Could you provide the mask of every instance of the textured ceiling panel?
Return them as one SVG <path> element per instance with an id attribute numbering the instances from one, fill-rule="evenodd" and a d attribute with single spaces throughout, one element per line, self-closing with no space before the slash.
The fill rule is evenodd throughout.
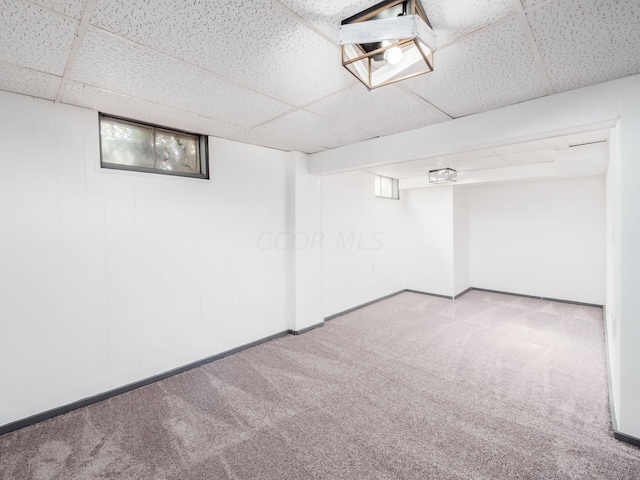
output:
<path id="1" fill-rule="evenodd" d="M 236 133 L 228 137 L 230 139 L 245 143 L 267 147 L 287 151 L 298 151 L 308 153 L 315 153 L 326 149 L 325 148 L 292 139 L 285 139 L 275 136 L 253 130 Z"/>
<path id="2" fill-rule="evenodd" d="M 390 86 L 370 91 L 363 85 L 357 85 L 349 89 L 338 93 L 309 106 L 307 110 L 317 113 L 331 119 L 362 128 L 381 136 L 409 130 L 450 120 L 450 118 L 428 104 L 419 97 L 396 86 Z"/>
<path id="3" fill-rule="evenodd" d="M 102 31 L 91 27 L 88 32 L 75 63 L 72 76 L 73 80 L 145 100 L 246 127 L 262 123 L 289 110 L 289 106 L 285 104 L 223 81 L 211 73 Z"/>
<path id="4" fill-rule="evenodd" d="M 63 17 L 38 6 L 26 3 L 20 0 L 0 0 L 0 60 L 10 63 L 51 74 L 62 76 L 79 22 L 72 19 Z"/>
<path id="5" fill-rule="evenodd" d="M 342 125 L 336 122 L 300 109 L 254 129 L 259 133 L 263 133 L 283 138 L 294 139 L 298 141 L 328 148 L 332 148 L 358 142 L 375 136 L 371 133 L 353 127 Z"/>
<path id="6" fill-rule="evenodd" d="M 423 0 L 422 4 L 436 34 L 437 47 L 445 45 L 479 29 L 506 17 L 514 12 L 513 0 Z"/>
<path id="7" fill-rule="evenodd" d="M 201 0 L 178 2 L 171 0 L 115 0 L 98 2 L 92 23 L 135 41 L 220 74 L 227 79 L 298 105 L 303 105 L 356 82 L 340 65 L 339 49 L 267 0 L 212 2 Z"/>
<path id="8" fill-rule="evenodd" d="M 75 18 L 80 19 L 82 15 L 86 1 L 87 0 L 31 0 L 33 2 L 49 8 L 56 11 Z"/>
<path id="9" fill-rule="evenodd" d="M 538 5 L 542 3 L 548 1 L 546 0 L 521 0 L 521 2 L 523 6 L 524 9 L 528 9 L 536 5 Z"/>
<path id="10" fill-rule="evenodd" d="M 105 113 L 192 132 L 217 136 L 225 136 L 237 131 L 241 128 L 218 120 L 203 117 L 172 108 L 156 104 L 73 82 L 69 82 L 66 88 L 63 102 L 88 108 Z"/>
<path id="11" fill-rule="evenodd" d="M 0 64 L 0 90 L 4 90 L 41 98 L 53 100 L 56 96 L 62 79 L 59 77 L 8 64 Z"/>
<path id="12" fill-rule="evenodd" d="M 564 91 L 633 74 L 640 73 L 640 2 L 636 0 L 559 0 L 531 11 L 527 17 L 544 63 L 555 91 Z"/>
<path id="13" fill-rule="evenodd" d="M 534 58 L 520 25 L 519 20 L 515 19 L 466 38 L 459 42 L 436 53 L 433 72 L 405 81 L 404 85 L 451 116 L 457 117 L 497 108 L 546 95 L 546 91 L 540 74 L 536 68 Z"/>
<path id="14" fill-rule="evenodd" d="M 354 15 L 370 7 L 376 3 L 376 0 L 312 0 L 307 1 L 293 0 L 277 0 L 282 4 L 311 23 L 317 28 L 338 42 L 339 38 L 339 32 L 341 21 Z"/>

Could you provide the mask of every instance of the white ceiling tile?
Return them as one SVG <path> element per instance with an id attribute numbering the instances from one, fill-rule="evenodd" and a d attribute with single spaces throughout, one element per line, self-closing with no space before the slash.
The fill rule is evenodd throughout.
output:
<path id="1" fill-rule="evenodd" d="M 423 6 L 436 35 L 437 47 L 445 45 L 470 33 L 502 19 L 510 15 L 514 12 L 513 0 L 422 0 Z"/>
<path id="2" fill-rule="evenodd" d="M 404 85 L 449 115 L 457 117 L 493 109 L 546 95 L 546 91 L 542 78 L 535 65 L 535 60 L 518 19 L 514 19 L 468 37 L 436 53 L 434 61 L 434 72 L 404 81 Z"/>
<path id="3" fill-rule="evenodd" d="M 512 166 L 526 165 L 543 163 L 554 162 L 555 160 L 555 149 L 541 149 L 543 150 L 527 151 L 504 155 L 500 155 L 500 158 L 508 164 Z"/>
<path id="4" fill-rule="evenodd" d="M 640 73 L 640 2 L 636 0 L 558 0 L 531 11 L 527 16 L 544 64 L 555 91 L 564 91 L 633 74 Z"/>
<path id="5" fill-rule="evenodd" d="M 159 105 L 127 96 L 74 82 L 70 82 L 67 86 L 62 101 L 71 104 L 91 109 L 105 113 L 124 117 L 135 120 L 197 133 L 223 137 L 238 131 L 241 127 L 233 125 L 214 119 L 204 117 L 173 108 Z"/>
<path id="6" fill-rule="evenodd" d="M 561 148 L 565 148 L 571 145 L 578 145 L 609 140 L 610 129 L 603 129 L 568 135 L 551 137 L 538 140 L 507 145 L 491 148 L 490 152 L 504 159 L 507 156 L 518 153 Z"/>
<path id="7" fill-rule="evenodd" d="M 373 137 L 373 134 L 354 127 L 347 126 L 303 110 L 299 110 L 255 128 L 257 132 L 295 140 L 328 148 L 332 148 L 358 142 Z"/>
<path id="8" fill-rule="evenodd" d="M 517 153 L 547 149 L 552 149 L 567 146 L 566 141 L 564 136 L 557 136 L 544 139 L 496 147 L 491 149 L 491 152 L 503 158 L 508 155 Z"/>
<path id="9" fill-rule="evenodd" d="M 508 167 L 508 164 L 497 156 L 493 156 L 491 157 L 477 158 L 475 159 L 459 161 L 454 163 L 442 163 L 442 166 L 454 168 L 457 172 L 467 171 L 471 171 L 491 169 Z"/>
<path id="10" fill-rule="evenodd" d="M 436 163 L 443 164 L 448 164 L 465 161 L 491 157 L 495 156 L 491 150 L 484 149 L 486 150 L 477 150 L 436 157 L 431 158 L 430 160 Z"/>
<path id="11" fill-rule="evenodd" d="M 303 105 L 352 84 L 356 81 L 340 64 L 339 49 L 267 0 L 230 0 L 223 2 L 209 2 L 205 0 L 193 0 L 189 2 L 176 2 L 172 0 L 116 0 L 98 3 L 92 21 L 95 25 L 217 73 L 229 80 L 298 105 Z"/>
<path id="12" fill-rule="evenodd" d="M 8 91 L 51 100 L 55 99 L 62 79 L 59 77 L 40 72 L 9 64 L 0 64 L 0 90 L 4 90 Z"/>
<path id="13" fill-rule="evenodd" d="M 0 60 L 9 63 L 55 75 L 62 76 L 73 42 L 79 22 L 72 19 L 63 17 L 33 4 L 26 3 L 20 0 L 0 0 Z"/>
<path id="14" fill-rule="evenodd" d="M 521 0 L 522 5 L 525 10 L 533 7 L 546 1 L 548 0 Z"/>
<path id="15" fill-rule="evenodd" d="M 579 145 L 604 141 L 606 141 L 609 139 L 611 131 L 610 129 L 604 129 L 569 135 L 565 136 L 566 146 Z"/>
<path id="16" fill-rule="evenodd" d="M 335 94 L 309 106 L 308 110 L 334 120 L 362 128 L 381 136 L 414 129 L 450 120 L 451 119 L 427 103 L 421 98 L 396 86 L 389 86 L 370 91 L 363 85 L 359 84 L 347 90 Z"/>
<path id="17" fill-rule="evenodd" d="M 49 8 L 56 11 L 80 20 L 87 0 L 30 0 L 33 2 Z"/>
<path id="18" fill-rule="evenodd" d="M 343 20 L 352 16 L 376 4 L 376 0 L 357 0 L 353 1 L 337 0 L 310 0 L 306 1 L 294 0 L 277 0 L 282 4 L 314 25 L 318 29 L 338 42 L 339 38 L 340 25 Z"/>
<path id="19" fill-rule="evenodd" d="M 73 80 L 163 105 L 169 106 L 207 117 L 246 127 L 257 125 L 288 111 L 291 107 L 276 100 L 228 83 L 211 73 L 100 30 L 90 26 L 75 63 L 72 75 Z"/>
<path id="20" fill-rule="evenodd" d="M 229 139 L 245 143 L 267 147 L 287 151 L 298 151 L 308 153 L 315 153 L 326 149 L 325 148 L 295 140 L 296 139 L 286 139 L 254 130 L 246 130 L 234 134 L 228 137 Z"/>
<path id="21" fill-rule="evenodd" d="M 397 164 L 397 165 L 382 167 L 377 167 L 366 170 L 374 174 L 400 179 L 410 178 L 423 176 L 427 176 L 429 171 L 442 168 L 442 166 L 437 164 L 430 165 L 426 164 L 422 167 L 416 168 L 408 168 L 403 165 L 405 164 Z"/>

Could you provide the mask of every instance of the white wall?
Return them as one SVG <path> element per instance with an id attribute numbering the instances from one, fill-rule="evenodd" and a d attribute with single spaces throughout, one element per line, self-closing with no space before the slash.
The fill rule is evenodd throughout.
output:
<path id="1" fill-rule="evenodd" d="M 291 284 L 295 259 L 291 248 L 264 248 L 258 243 L 262 232 L 292 231 L 293 170 L 289 154 L 212 138 L 210 144 L 211 181 L 99 169 L 97 112 L 0 91 L 0 316 L 0 425 L 156 374 L 293 327 L 293 300 Z"/>
<path id="2" fill-rule="evenodd" d="M 290 154 L 293 156 L 295 172 L 295 233 L 292 241 L 295 252 L 296 271 L 295 276 L 295 325 L 294 330 L 299 331 L 320 324 L 324 321 L 323 309 L 322 258 L 322 193 L 321 178 L 309 173 L 309 155 L 302 153 L 297 152 Z"/>
<path id="3" fill-rule="evenodd" d="M 608 356 L 611 385 L 616 412 L 620 412 L 620 334 L 618 322 L 620 315 L 620 260 L 619 237 L 620 232 L 619 217 L 619 128 L 612 129 L 609 144 L 610 149 L 608 169 L 606 177 L 607 215 L 606 239 L 607 255 L 606 322 L 606 330 L 608 350 Z"/>
<path id="4" fill-rule="evenodd" d="M 619 210 L 619 261 L 620 271 L 619 298 L 619 316 L 616 321 L 620 337 L 620 370 L 619 374 L 620 394 L 618 416 L 618 424 L 620 431 L 640 439 L 640 376 L 638 370 L 640 363 L 640 296 L 638 290 L 640 283 L 640 195 L 637 182 L 640 177 L 640 92 L 640 76 L 626 78 L 622 80 L 619 95 L 620 114 L 619 131 L 619 190 L 618 194 Z"/>
<path id="5" fill-rule="evenodd" d="M 404 204 L 404 228 L 405 236 L 403 252 L 404 278 L 405 288 L 423 292 L 448 296 L 454 295 L 454 254 L 453 187 L 449 186 L 405 190 L 401 191 Z"/>
<path id="6" fill-rule="evenodd" d="M 403 245 L 402 201 L 374 197 L 374 175 L 366 172 L 351 172 L 322 177 L 323 284 L 324 317 L 329 316 L 404 289 L 401 261 Z"/>
<path id="7" fill-rule="evenodd" d="M 605 298 L 605 199 L 604 177 L 588 177 L 468 187 L 470 226 L 471 283 L 474 287 L 603 305 Z"/>
<path id="8" fill-rule="evenodd" d="M 470 232 L 469 201 L 467 188 L 462 186 L 456 186 L 453 190 L 453 212 L 454 234 L 453 244 L 454 246 L 454 285 L 453 289 L 454 295 L 459 295 L 472 287 L 471 281 Z"/>

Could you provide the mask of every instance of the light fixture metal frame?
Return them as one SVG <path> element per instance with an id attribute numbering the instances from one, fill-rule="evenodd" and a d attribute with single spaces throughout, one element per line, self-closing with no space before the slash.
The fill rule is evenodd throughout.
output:
<path id="1" fill-rule="evenodd" d="M 428 174 L 429 182 L 434 184 L 451 183 L 455 183 L 457 180 L 457 172 L 455 169 L 447 167 L 442 169 L 430 170 Z"/>
<path id="2" fill-rule="evenodd" d="M 374 6 L 342 21 L 340 32 L 340 41 L 343 66 L 370 90 L 394 83 L 433 71 L 435 43 L 435 36 L 420 0 L 386 0 Z M 374 82 L 374 75 L 382 69 L 375 69 L 373 63 L 375 58 L 394 48 L 409 48 L 414 44 L 408 61 L 414 60 L 411 64 L 398 66 L 386 64 L 388 78 L 378 83 Z M 406 3 L 406 15 L 388 18 L 372 19 L 385 11 Z M 424 61 L 425 67 L 419 71 L 400 76 L 394 76 L 405 69 L 414 65 L 420 60 Z M 389 44 L 370 51 L 363 49 L 362 44 L 380 43 L 387 40 Z M 360 61 L 365 61 L 366 66 L 358 65 Z"/>

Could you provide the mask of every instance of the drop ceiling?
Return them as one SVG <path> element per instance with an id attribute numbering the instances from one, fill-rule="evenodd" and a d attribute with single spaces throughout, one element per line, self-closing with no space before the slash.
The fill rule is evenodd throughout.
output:
<path id="1" fill-rule="evenodd" d="M 480 183 L 490 181 L 503 181 L 511 179 L 537 178 L 551 176 L 575 176 L 587 174 L 592 175 L 605 173 L 608 161 L 608 142 L 610 135 L 610 129 L 603 129 L 568 135 L 562 135 L 539 140 L 501 146 L 489 149 L 472 151 L 411 161 L 366 169 L 367 172 L 399 179 L 401 188 L 411 188 L 428 186 L 428 171 L 447 167 L 455 169 L 458 174 L 458 183 Z M 517 167 L 538 166 L 545 168 L 522 170 Z"/>
<path id="2" fill-rule="evenodd" d="M 422 0 L 437 36 L 435 72 L 370 92 L 341 67 L 337 33 L 341 20 L 375 4 L 377 0 L 230 0 L 225 2 L 157 0 L 0 0 L 0 89 L 94 109 L 103 112 L 268 147 L 312 153 L 382 136 L 422 127 L 536 98 L 633 74 L 640 73 L 640 3 L 636 0 Z M 528 161 L 522 154 L 491 151 L 475 159 L 456 158 L 456 164 L 488 169 Z"/>

